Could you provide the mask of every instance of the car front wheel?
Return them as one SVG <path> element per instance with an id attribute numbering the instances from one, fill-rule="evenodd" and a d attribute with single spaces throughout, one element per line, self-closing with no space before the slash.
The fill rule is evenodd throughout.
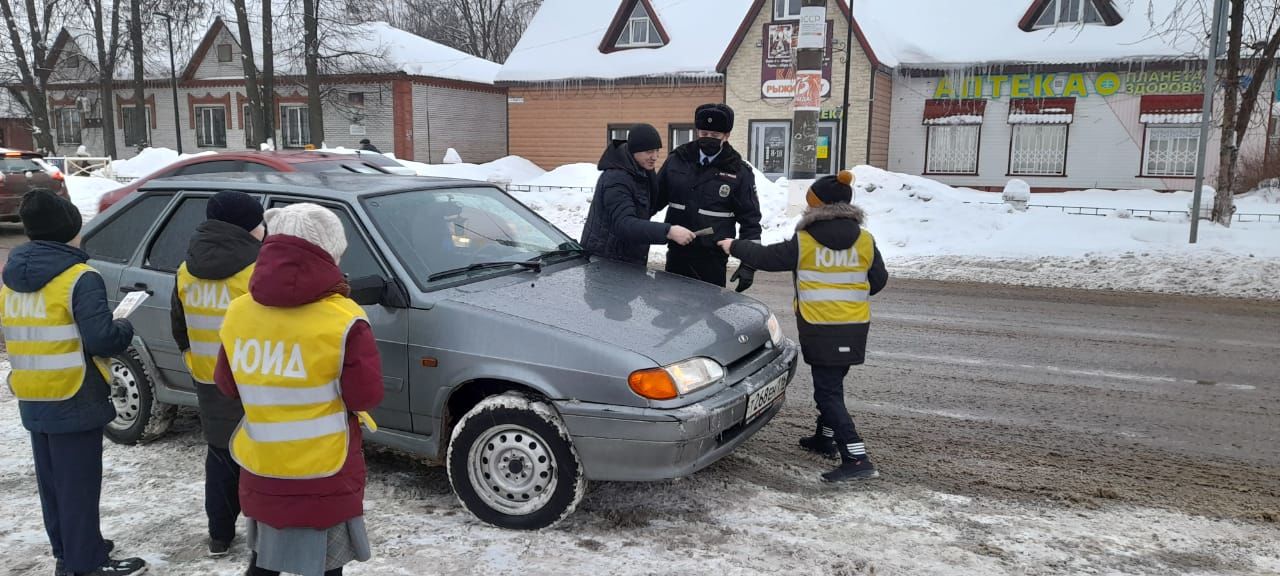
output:
<path id="1" fill-rule="evenodd" d="M 131 349 L 108 360 L 108 368 L 110 397 L 117 415 L 106 427 L 105 434 L 114 443 L 129 445 L 148 442 L 162 436 L 168 429 L 172 421 L 174 406 L 158 402 L 154 397 L 154 381 L 135 350 Z"/>
<path id="2" fill-rule="evenodd" d="M 534 530 L 551 526 L 569 515 L 585 493 L 587 483 L 575 449 L 567 432 L 553 408 L 545 402 L 515 394 L 505 394 L 484 399 L 467 413 L 454 429 L 448 449 L 446 465 L 453 490 L 464 507 L 482 521 L 507 529 Z"/>

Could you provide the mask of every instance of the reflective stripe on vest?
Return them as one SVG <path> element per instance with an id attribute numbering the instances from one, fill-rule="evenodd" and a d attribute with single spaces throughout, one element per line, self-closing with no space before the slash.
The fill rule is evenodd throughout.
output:
<path id="1" fill-rule="evenodd" d="M 276 308 L 260 305 L 250 296 L 243 296 L 230 303 L 219 335 L 246 414 L 232 437 L 231 452 L 237 463 L 257 476 L 286 479 L 328 478 L 340 471 L 348 456 L 349 415 L 341 397 L 340 380 L 347 333 L 356 322 L 367 321 L 363 309 L 347 298 L 335 295 L 297 308 Z"/>
<path id="2" fill-rule="evenodd" d="M 796 291 L 795 308 L 805 321 L 814 325 L 838 325 L 868 323 L 870 318 L 868 271 L 874 258 L 874 239 L 868 231 L 862 230 L 855 244 L 850 249 L 834 250 L 822 245 L 806 231 L 798 232 L 799 265 L 795 275 Z"/>
<path id="3" fill-rule="evenodd" d="M 220 347 L 219 332 L 227 309 L 232 301 L 248 292 L 248 284 L 255 266 L 249 265 L 231 277 L 219 280 L 207 280 L 198 278 L 191 274 L 185 262 L 179 267 L 177 274 L 177 289 L 182 301 L 190 347 L 184 354 L 184 360 L 194 381 L 203 384 L 212 384 Z"/>
<path id="4" fill-rule="evenodd" d="M 12 369 L 8 377 L 8 385 L 16 398 L 26 401 L 59 401 L 71 398 L 81 389 L 86 373 L 86 362 L 80 334 L 74 318 L 73 288 L 83 274 L 95 271 L 89 265 L 77 264 L 64 271 L 36 292 L 25 293 L 17 292 L 6 286 L 0 289 L 0 318 Z"/>

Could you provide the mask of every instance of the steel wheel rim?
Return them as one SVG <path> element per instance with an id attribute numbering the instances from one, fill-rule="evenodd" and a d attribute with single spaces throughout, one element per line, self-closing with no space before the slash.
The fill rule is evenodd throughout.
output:
<path id="1" fill-rule="evenodd" d="M 140 414 L 140 384 L 136 375 L 122 362 L 116 359 L 112 359 L 109 364 L 110 380 L 109 384 L 110 392 L 110 397 L 116 412 L 116 417 L 109 425 L 112 429 L 122 431 L 131 428 L 136 422 Z"/>
<path id="2" fill-rule="evenodd" d="M 488 507 L 512 515 L 526 515 L 537 511 L 544 507 L 551 498 L 557 486 L 557 466 L 554 454 L 541 436 L 525 427 L 514 425 L 498 425 L 485 430 L 470 448 L 468 474 L 471 486 Z"/>

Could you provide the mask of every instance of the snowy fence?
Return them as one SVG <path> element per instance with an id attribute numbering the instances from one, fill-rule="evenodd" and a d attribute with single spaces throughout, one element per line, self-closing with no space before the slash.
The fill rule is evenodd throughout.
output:
<path id="1" fill-rule="evenodd" d="M 64 174 L 70 176 L 93 176 L 95 172 L 101 171 L 102 176 L 120 179 L 113 176 L 111 166 L 112 159 L 108 157 L 59 157 L 51 156 L 45 157 L 45 161 L 55 166 Z"/>
<path id="2" fill-rule="evenodd" d="M 1189 217 L 1190 211 L 1147 209 L 1138 209 L 1053 205 L 1033 205 L 1027 205 L 1028 209 L 1032 208 L 1055 209 L 1067 214 L 1078 215 L 1107 216 L 1120 211 L 1128 214 L 1132 217 L 1141 217 L 1152 218 L 1158 215 L 1175 215 Z M 1237 213 L 1232 216 L 1234 221 L 1243 223 L 1280 222 L 1280 214 L 1252 213 Z M 1004 202 L 965 202 L 992 205 L 1004 205 Z"/>
<path id="3" fill-rule="evenodd" d="M 578 192 L 593 193 L 595 189 L 591 187 L 552 186 L 536 186 L 512 184 L 507 187 L 507 191 L 512 192 L 542 192 L 557 191 Z"/>

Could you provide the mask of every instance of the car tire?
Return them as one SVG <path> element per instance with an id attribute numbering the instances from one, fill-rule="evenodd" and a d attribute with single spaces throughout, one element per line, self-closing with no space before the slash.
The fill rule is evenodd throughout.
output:
<path id="1" fill-rule="evenodd" d="M 554 409 L 544 401 L 510 393 L 486 398 L 469 411 L 453 429 L 446 457 L 448 475 L 455 494 L 463 506 L 481 521 L 503 528 L 521 530 L 535 530 L 552 526 L 572 513 L 586 491 L 587 483 L 581 463 L 568 433 Z"/>
<path id="2" fill-rule="evenodd" d="M 155 400 L 154 389 L 155 380 L 142 361 L 137 351 L 131 348 L 124 353 L 108 360 L 110 398 L 116 410 L 116 418 L 105 427 L 105 437 L 118 444 L 129 445 L 149 442 L 164 435 L 172 423 L 175 407 Z"/>

